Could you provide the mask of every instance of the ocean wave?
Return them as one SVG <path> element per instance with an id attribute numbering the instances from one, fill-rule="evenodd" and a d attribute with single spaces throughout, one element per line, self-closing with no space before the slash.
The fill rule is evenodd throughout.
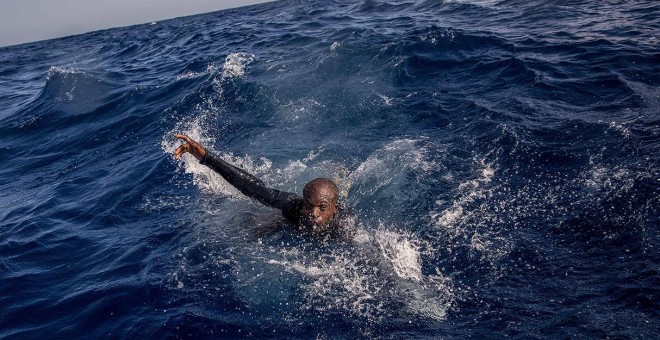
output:
<path id="1" fill-rule="evenodd" d="M 1 337 L 163 337 L 288 338 L 651 337 L 658 332 L 652 309 L 657 278 L 659 161 L 657 3 L 646 0 L 604 3 L 585 1 L 379 1 L 282 1 L 9 47 L 0 48 L 0 237 Z M 190 155 L 174 161 L 172 153 L 181 143 L 173 134 L 185 133 L 233 164 L 260 177 L 271 187 L 300 194 L 305 183 L 316 177 L 331 177 L 339 184 L 341 204 L 352 212 L 353 242 L 323 242 L 279 228 L 282 213 L 251 201 Z"/>

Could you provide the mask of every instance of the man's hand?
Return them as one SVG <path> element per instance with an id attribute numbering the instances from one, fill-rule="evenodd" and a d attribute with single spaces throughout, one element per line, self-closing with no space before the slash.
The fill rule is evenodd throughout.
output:
<path id="1" fill-rule="evenodd" d="M 175 137 L 183 140 L 187 143 L 181 145 L 175 150 L 174 155 L 177 160 L 185 153 L 188 152 L 200 161 L 206 154 L 206 149 L 199 143 L 193 140 L 187 136 L 179 134 L 175 134 Z"/>

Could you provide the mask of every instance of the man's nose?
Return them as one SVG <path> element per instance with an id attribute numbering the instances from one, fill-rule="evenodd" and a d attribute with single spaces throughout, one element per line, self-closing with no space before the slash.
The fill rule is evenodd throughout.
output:
<path id="1" fill-rule="evenodd" d="M 312 208 L 310 212 L 310 216 L 314 217 L 315 218 L 319 216 L 320 214 L 320 210 L 317 208 Z"/>

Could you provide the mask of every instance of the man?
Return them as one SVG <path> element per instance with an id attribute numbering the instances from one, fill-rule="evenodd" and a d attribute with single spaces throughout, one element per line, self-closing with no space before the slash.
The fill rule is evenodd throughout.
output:
<path id="1" fill-rule="evenodd" d="M 349 216 L 341 207 L 338 202 L 338 188 L 334 182 L 326 178 L 316 178 L 305 185 L 302 198 L 295 194 L 266 187 L 263 181 L 241 169 L 226 162 L 217 155 L 208 151 L 199 143 L 185 135 L 175 134 L 175 137 L 187 142 L 177 148 L 174 153 L 175 159 L 179 159 L 186 152 L 190 153 L 203 164 L 209 167 L 222 176 L 225 180 L 247 196 L 257 200 L 263 204 L 280 210 L 287 221 L 297 230 L 318 236 L 341 237 L 349 237 L 346 228 Z"/>

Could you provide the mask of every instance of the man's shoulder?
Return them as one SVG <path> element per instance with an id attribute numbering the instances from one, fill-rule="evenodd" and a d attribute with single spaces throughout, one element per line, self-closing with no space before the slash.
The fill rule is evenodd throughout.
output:
<path id="1" fill-rule="evenodd" d="M 304 200 L 296 195 L 292 195 L 290 199 L 286 202 L 282 208 L 282 215 L 289 221 L 293 223 L 298 223 L 302 215 L 302 209 Z"/>

